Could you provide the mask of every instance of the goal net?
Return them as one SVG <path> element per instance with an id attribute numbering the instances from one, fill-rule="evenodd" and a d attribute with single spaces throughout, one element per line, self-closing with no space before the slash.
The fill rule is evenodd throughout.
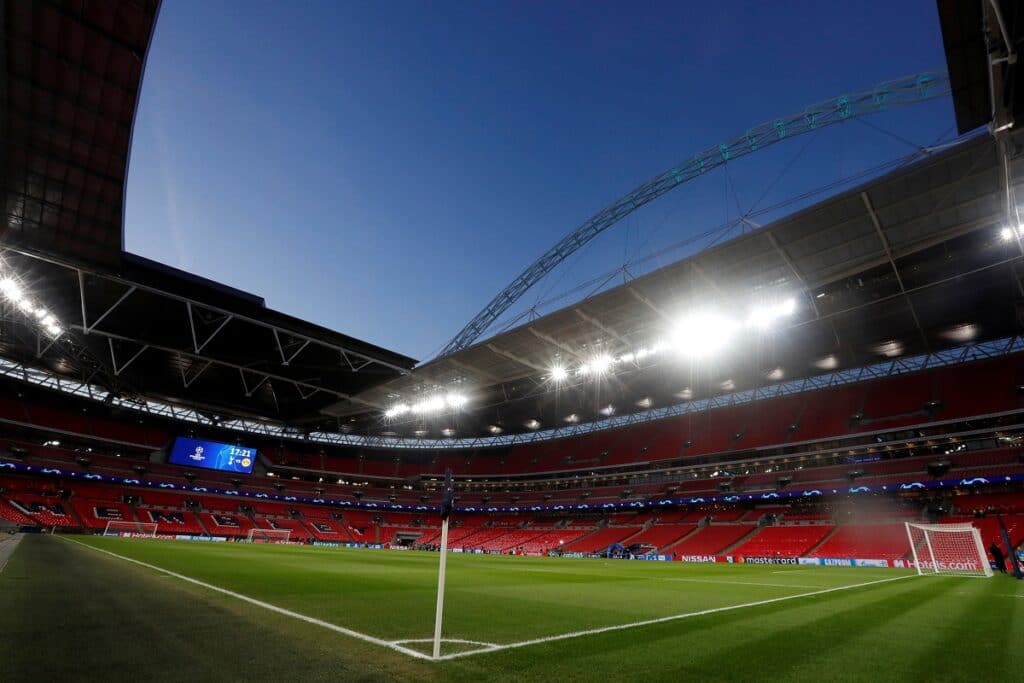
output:
<path id="1" fill-rule="evenodd" d="M 153 538 L 156 536 L 158 524 L 153 522 L 113 521 L 108 521 L 103 533 L 104 536 L 141 537 Z"/>
<path id="2" fill-rule="evenodd" d="M 919 575 L 929 574 L 980 577 L 991 577 L 993 573 L 983 546 L 979 530 L 969 524 L 919 524 L 907 522 L 906 527 L 915 569 Z"/>
<path id="3" fill-rule="evenodd" d="M 283 529 L 260 529 L 254 528 L 249 531 L 247 538 L 248 542 L 253 543 L 285 543 L 290 540 L 291 530 Z"/>

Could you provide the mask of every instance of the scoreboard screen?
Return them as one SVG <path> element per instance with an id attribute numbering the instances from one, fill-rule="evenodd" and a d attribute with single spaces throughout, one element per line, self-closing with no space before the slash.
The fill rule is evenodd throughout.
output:
<path id="1" fill-rule="evenodd" d="M 241 446 L 181 437 L 176 437 L 171 447 L 168 463 L 236 473 L 251 474 L 256 459 L 257 449 Z"/>

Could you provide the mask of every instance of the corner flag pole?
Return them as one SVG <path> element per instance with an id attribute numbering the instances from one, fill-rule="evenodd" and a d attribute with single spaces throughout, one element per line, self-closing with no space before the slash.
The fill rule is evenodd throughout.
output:
<path id="1" fill-rule="evenodd" d="M 449 519 L 452 510 L 454 495 L 454 488 L 451 469 L 447 469 L 445 474 L 441 512 L 442 522 L 437 597 L 432 657 L 437 660 L 440 656 L 442 624 L 448 539 Z"/>

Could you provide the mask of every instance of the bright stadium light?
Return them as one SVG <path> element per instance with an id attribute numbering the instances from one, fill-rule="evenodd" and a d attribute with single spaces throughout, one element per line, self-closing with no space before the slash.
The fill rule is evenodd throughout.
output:
<path id="1" fill-rule="evenodd" d="M 550 371 L 550 379 L 555 382 L 561 382 L 567 379 L 569 375 L 568 371 L 565 367 L 558 365 L 560 366 L 553 366 Z"/>
<path id="2" fill-rule="evenodd" d="M 451 393 L 446 396 L 445 401 L 449 407 L 457 409 L 465 405 L 468 399 L 464 395 L 457 393 Z"/>
<path id="3" fill-rule="evenodd" d="M 729 346 L 738 331 L 738 324 L 721 314 L 711 312 L 696 313 L 681 321 L 673 330 L 672 341 L 677 352 L 690 359 L 698 359 L 715 355 Z"/>
<path id="4" fill-rule="evenodd" d="M 1014 235 L 1014 231 L 1011 227 L 1007 226 L 1001 228 L 999 235 L 1001 239 L 1005 241 L 1009 241 L 1013 239 Z"/>
<path id="5" fill-rule="evenodd" d="M 532 430 L 537 430 L 542 424 L 536 419 L 531 419 L 526 422 L 524 426 Z"/>
<path id="6" fill-rule="evenodd" d="M 441 396 L 434 396 L 415 403 L 411 407 L 412 412 L 419 414 L 439 412 L 446 407 L 446 400 Z"/>
<path id="7" fill-rule="evenodd" d="M 748 326 L 764 331 L 773 327 L 777 321 L 783 318 L 791 316 L 795 313 L 797 305 L 795 298 L 789 298 L 781 302 L 775 304 L 758 306 L 751 311 L 748 317 L 747 322 Z"/>
<path id="8" fill-rule="evenodd" d="M 0 281 L 0 292 L 2 292 L 6 298 L 15 303 L 19 302 L 23 299 L 24 295 L 19 284 L 12 278 L 8 277 Z"/>
<path id="9" fill-rule="evenodd" d="M 614 360 L 609 354 L 601 354 L 590 361 L 589 365 L 592 373 L 596 375 L 601 375 L 605 373 L 610 369 L 614 362 Z"/>
<path id="10" fill-rule="evenodd" d="M 410 411 L 410 406 L 403 403 L 399 403 L 392 406 L 385 411 L 385 417 L 389 419 L 400 417 Z"/>

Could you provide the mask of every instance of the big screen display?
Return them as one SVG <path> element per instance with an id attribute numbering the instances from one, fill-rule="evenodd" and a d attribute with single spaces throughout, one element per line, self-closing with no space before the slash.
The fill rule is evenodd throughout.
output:
<path id="1" fill-rule="evenodd" d="M 241 446 L 181 437 L 177 437 L 172 445 L 168 461 L 172 464 L 238 473 L 251 474 L 256 458 L 257 449 Z"/>

